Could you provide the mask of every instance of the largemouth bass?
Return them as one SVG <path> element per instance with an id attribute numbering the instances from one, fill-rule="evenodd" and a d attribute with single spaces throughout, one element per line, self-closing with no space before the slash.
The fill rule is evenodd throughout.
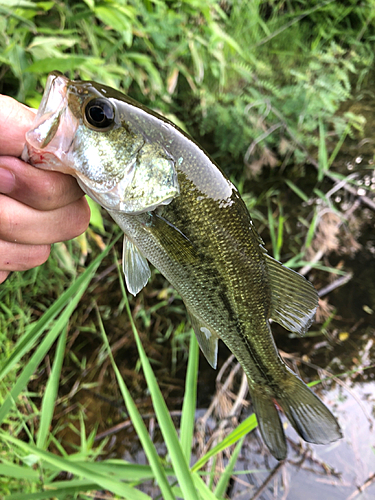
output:
<path id="1" fill-rule="evenodd" d="M 318 302 L 316 290 L 304 277 L 285 267 L 268 255 L 239 192 L 198 144 L 172 123 L 116 90 L 94 82 L 71 81 L 56 71 L 49 75 L 43 97 L 32 128 L 27 134 L 23 158 L 36 167 L 58 171 L 75 176 L 83 190 L 109 212 L 124 232 L 123 267 L 128 290 L 134 295 L 143 288 L 150 277 L 149 261 L 165 276 L 180 294 L 185 304 L 200 346 L 209 363 L 215 368 L 217 361 L 218 339 L 222 339 L 236 357 L 248 377 L 250 394 L 262 437 L 272 454 L 279 460 L 287 456 L 286 441 L 276 402 L 301 437 L 310 443 L 327 444 L 342 437 L 337 420 L 323 403 L 285 364 L 279 355 L 268 323 L 271 318 L 290 331 L 303 334 L 312 323 Z"/>

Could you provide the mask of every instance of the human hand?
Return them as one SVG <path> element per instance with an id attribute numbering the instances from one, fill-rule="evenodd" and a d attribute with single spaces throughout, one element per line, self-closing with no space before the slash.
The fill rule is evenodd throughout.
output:
<path id="1" fill-rule="evenodd" d="M 35 115 L 32 110 L 9 97 L 0 95 L 0 284 L 4 281 L 11 271 L 20 271 L 35 267 L 45 262 L 49 256 L 51 244 L 73 238 L 85 231 L 89 225 L 90 210 L 81 190 L 73 177 L 56 172 L 38 169 L 24 162 L 18 158 L 22 153 L 25 142 L 25 133 L 30 129 Z"/>

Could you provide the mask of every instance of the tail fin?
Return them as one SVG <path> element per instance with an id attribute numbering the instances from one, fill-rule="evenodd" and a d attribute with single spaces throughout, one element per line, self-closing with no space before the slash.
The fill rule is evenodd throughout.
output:
<path id="1" fill-rule="evenodd" d="M 282 386 L 275 397 L 276 401 L 280 404 L 288 419 L 301 437 L 308 442 L 318 444 L 327 444 L 342 438 L 342 433 L 340 427 L 335 417 L 319 398 L 291 371 L 286 386 Z M 286 458 L 287 449 L 284 431 L 272 397 L 260 389 L 254 388 L 254 385 L 249 383 L 251 397 L 262 437 L 273 456 L 279 460 Z"/>
<path id="2" fill-rule="evenodd" d="M 342 433 L 340 427 L 336 419 L 328 408 L 324 404 L 295 374 L 291 372 L 291 377 L 288 385 L 288 389 L 283 391 L 281 395 L 278 395 L 277 400 L 291 423 L 295 429 L 305 441 L 317 444 L 327 444 L 342 438 Z"/>

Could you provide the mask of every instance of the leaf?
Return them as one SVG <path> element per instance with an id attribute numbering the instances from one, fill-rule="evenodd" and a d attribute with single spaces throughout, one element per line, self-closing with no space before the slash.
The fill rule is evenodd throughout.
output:
<path id="1" fill-rule="evenodd" d="M 14 464 L 5 463 L 4 461 L 0 461 L 0 475 L 13 478 L 25 480 L 24 479 L 37 481 L 39 477 L 39 471 L 27 467 Z"/>
<path id="2" fill-rule="evenodd" d="M 50 10 L 55 6 L 55 2 L 53 1 L 41 1 L 36 3 L 37 7 L 42 9 L 46 12 Z"/>
<path id="3" fill-rule="evenodd" d="M 57 70 L 63 73 L 69 71 L 75 71 L 82 65 L 87 61 L 87 57 L 81 56 L 70 55 L 65 57 L 49 57 L 35 62 L 29 66 L 25 70 L 26 72 L 37 73 L 48 73 L 52 71 Z"/>
<path id="4" fill-rule="evenodd" d="M 298 186 L 288 179 L 285 179 L 286 184 L 305 202 L 306 202 L 310 199 L 308 197 Z"/>
<path id="5" fill-rule="evenodd" d="M 113 368 L 128 412 L 141 443 L 144 451 L 150 463 L 151 468 L 159 485 L 164 499 L 167 500 L 175 500 L 175 499 L 167 479 L 165 471 L 161 465 L 161 461 L 152 442 L 141 416 L 137 408 L 114 360 L 112 354 L 99 313 L 98 315 L 98 320 L 103 340 L 105 345 Z M 126 292 L 124 289 L 123 280 L 120 273 L 120 281 L 121 287 L 126 296 Z"/>
<path id="6" fill-rule="evenodd" d="M 125 43 L 130 47 L 132 43 L 132 29 L 131 18 L 129 18 L 130 10 L 122 8 L 121 11 L 117 8 L 110 6 L 111 5 L 105 6 L 100 5 L 94 8 L 95 15 L 106 25 L 120 33 Z"/>
<path id="7" fill-rule="evenodd" d="M 236 447 L 234 451 L 231 455 L 230 460 L 227 466 L 224 471 L 221 475 L 215 489 L 215 494 L 218 499 L 224 497 L 226 491 L 233 471 L 235 465 L 244 440 L 244 436 L 239 442 Z"/>
<path id="8" fill-rule="evenodd" d="M 205 463 L 212 457 L 222 451 L 229 446 L 235 443 L 244 436 L 248 433 L 253 430 L 257 427 L 257 422 L 255 414 L 252 414 L 240 424 L 227 436 L 220 443 L 210 450 L 202 457 L 197 461 L 191 469 L 193 471 L 197 471 L 202 468 Z"/>
<path id="9" fill-rule="evenodd" d="M 123 234 L 119 234 L 111 243 L 88 267 L 83 274 L 76 279 L 73 283 L 34 324 L 30 325 L 31 327 L 27 334 L 21 337 L 18 341 L 10 356 L 0 369 L 0 381 L 4 378 L 10 370 L 14 368 L 23 355 L 30 351 L 33 347 L 38 339 L 61 311 L 75 297 L 82 295 L 100 263 L 120 237 Z M 4 410 L 2 406 L 0 413 Z"/>
<path id="10" fill-rule="evenodd" d="M 124 483 L 114 479 L 107 475 L 101 474 L 97 471 L 94 473 L 84 464 L 78 464 L 69 458 L 63 458 L 47 451 L 42 450 L 31 444 L 29 444 L 1 431 L 0 435 L 3 440 L 26 452 L 34 454 L 39 457 L 40 461 L 49 465 L 55 467 L 59 470 L 68 472 L 79 477 L 82 477 L 101 487 L 126 498 L 128 500 L 150 500 L 149 496 L 134 488 Z"/>
<path id="11" fill-rule="evenodd" d="M 34 8 L 36 7 L 35 3 L 27 0 L 0 0 L 0 5 L 5 5 L 5 6 L 10 8 L 14 7 L 19 8 Z"/>
<path id="12" fill-rule="evenodd" d="M 175 473 L 184 496 L 184 498 L 191 500 L 199 500 L 189 468 L 178 438 L 177 433 L 167 407 L 148 359 L 144 350 L 132 317 L 129 302 L 122 282 L 122 291 L 126 309 L 129 317 L 136 342 L 144 374 L 147 382 L 157 419 L 174 468 Z"/>
<path id="13" fill-rule="evenodd" d="M 186 376 L 185 389 L 180 427 L 180 437 L 181 447 L 187 463 L 190 463 L 191 454 L 195 421 L 195 414 L 197 390 L 198 367 L 199 361 L 199 353 L 198 342 L 193 332 L 190 337 L 190 343 L 187 372 Z"/>
<path id="14" fill-rule="evenodd" d="M 65 328 L 61 336 L 59 337 L 55 353 L 55 357 L 52 369 L 44 392 L 41 409 L 41 416 L 36 445 L 39 448 L 45 449 L 55 407 L 56 399 L 58 393 L 60 377 L 64 356 L 67 336 L 67 328 Z"/>
<path id="15" fill-rule="evenodd" d="M 318 156 L 319 164 L 318 177 L 318 181 L 322 181 L 326 171 L 328 170 L 328 157 L 326 145 L 326 138 L 325 129 L 322 121 L 320 117 L 319 122 L 319 145 Z"/>
<path id="16" fill-rule="evenodd" d="M 77 44 L 79 41 L 79 37 L 66 37 L 44 36 L 35 36 L 32 41 L 28 47 L 28 51 L 36 47 L 41 46 L 46 48 L 63 46 L 70 48 Z"/>

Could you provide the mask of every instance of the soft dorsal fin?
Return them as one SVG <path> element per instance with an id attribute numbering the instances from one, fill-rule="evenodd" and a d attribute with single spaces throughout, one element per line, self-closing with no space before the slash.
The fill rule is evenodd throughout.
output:
<path id="1" fill-rule="evenodd" d="M 200 347 L 207 360 L 212 367 L 216 370 L 217 364 L 218 342 L 218 336 L 214 330 L 206 325 L 206 323 L 197 318 L 191 311 L 187 306 L 190 319 Z"/>
<path id="2" fill-rule="evenodd" d="M 151 275 L 149 265 L 146 258 L 142 255 L 138 249 L 126 235 L 124 235 L 123 248 L 123 260 L 122 262 L 125 279 L 128 291 L 135 296 L 147 283 Z"/>
<path id="3" fill-rule="evenodd" d="M 265 253 L 270 283 L 271 295 L 271 306 L 270 317 L 289 331 L 298 333 L 302 335 L 307 331 L 314 319 L 315 313 L 318 306 L 318 296 L 317 292 L 311 283 L 298 273 L 284 266 Z"/>

